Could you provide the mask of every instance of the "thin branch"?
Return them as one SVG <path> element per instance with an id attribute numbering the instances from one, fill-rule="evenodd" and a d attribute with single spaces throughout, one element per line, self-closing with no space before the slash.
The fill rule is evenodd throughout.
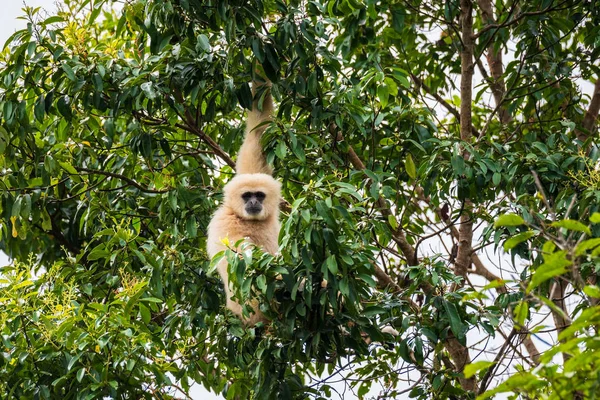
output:
<path id="1" fill-rule="evenodd" d="M 535 184 L 538 190 L 547 209 L 550 214 L 552 221 L 556 221 L 556 214 L 547 197 L 545 191 L 541 182 L 538 175 L 535 170 L 531 170 L 531 173 L 534 179 Z"/>
<path id="2" fill-rule="evenodd" d="M 582 124 L 583 131 L 578 129 L 576 131 L 577 138 L 583 142 L 587 140 L 589 136 L 587 135 L 593 134 L 594 128 L 595 128 L 600 110 L 600 75 L 596 81 L 593 94 L 587 111 L 584 117 Z"/>
<path id="3" fill-rule="evenodd" d="M 195 116 L 185 104 L 182 94 L 177 90 L 173 91 L 176 101 L 184 108 L 185 116 L 179 116 L 184 120 L 185 124 L 174 124 L 178 127 L 196 135 L 202 140 L 224 161 L 232 168 L 235 170 L 235 163 L 227 153 L 209 136 L 198 126 Z"/>
<path id="4" fill-rule="evenodd" d="M 409 244 L 403 231 L 399 228 L 393 229 L 390 227 L 392 234 L 392 238 L 397 244 L 405 257 L 409 265 L 417 265 L 416 254 L 414 248 Z M 363 171 L 367 168 L 365 166 L 352 147 L 348 145 L 348 156 L 351 163 L 355 169 Z M 377 206 L 382 215 L 387 218 L 388 216 L 393 215 L 388 205 L 381 196 L 376 202 Z M 334 123 L 329 124 L 329 133 L 338 141 L 343 141 L 343 136 Z"/>
<path id="5" fill-rule="evenodd" d="M 494 43 L 492 42 L 492 38 L 489 38 L 487 42 L 486 57 L 490 69 L 491 77 L 486 79 L 488 81 L 497 106 L 501 104 L 506 90 L 503 78 L 503 70 L 502 53 L 500 49 L 495 49 Z M 480 8 L 482 19 L 492 24 L 495 22 L 491 0 L 478 0 L 478 4 Z M 505 108 L 505 107 L 501 107 L 498 112 L 500 120 L 504 125 L 508 123 L 513 119 Z M 478 65 L 482 71 L 480 59 L 478 59 Z M 511 14 L 516 5 L 516 1 L 510 12 Z"/>
<path id="6" fill-rule="evenodd" d="M 415 84 L 424 90 L 428 94 L 434 98 L 437 101 L 451 114 L 460 122 L 460 114 L 458 110 L 444 99 L 442 96 L 435 92 L 421 79 L 417 76 L 411 73 L 410 75 Z M 474 134 L 478 137 L 480 136 L 480 133 L 476 127 L 472 125 L 472 130 Z"/>
<path id="7" fill-rule="evenodd" d="M 488 385 L 488 382 L 493 375 L 494 372 L 504 357 L 507 351 L 509 345 L 517 333 L 517 329 L 513 327 L 511 331 L 500 349 L 494 360 L 494 364 L 490 366 L 486 373 L 481 381 L 481 384 L 478 393 L 479 395 L 483 393 L 486 389 Z"/>

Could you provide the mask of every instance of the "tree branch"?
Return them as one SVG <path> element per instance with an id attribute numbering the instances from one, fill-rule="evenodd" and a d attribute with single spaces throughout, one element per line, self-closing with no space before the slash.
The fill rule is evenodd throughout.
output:
<path id="1" fill-rule="evenodd" d="M 478 395 L 482 394 L 486 390 L 488 383 L 494 372 L 506 354 L 507 349 L 511 342 L 513 338 L 517 333 L 517 329 L 513 327 L 513 328 L 498 352 L 494 360 L 494 364 L 490 366 L 482 380 L 478 393 Z"/>
<path id="2" fill-rule="evenodd" d="M 497 276 L 488 269 L 485 266 L 477 254 L 473 252 L 471 256 L 471 260 L 475 268 L 472 272 L 483 277 L 490 282 L 495 281 L 500 281 L 501 277 Z M 526 350 L 534 364 L 538 366 L 540 353 L 530 336 L 526 333 L 520 333 L 520 338 Z M 457 241 L 459 237 L 459 231 L 454 225 L 450 225 L 449 219 L 444 218 L 442 211 L 436 207 L 432 207 L 436 215 L 449 226 L 450 232 Z M 419 199 L 432 206 L 430 199 L 425 196 L 421 188 L 418 188 Z M 496 291 L 500 294 L 509 293 L 505 284 L 500 286 L 496 287 Z"/>
<path id="3" fill-rule="evenodd" d="M 502 53 L 500 49 L 496 50 L 492 41 L 490 39 L 486 52 L 487 61 L 490 69 L 491 77 L 489 80 L 490 88 L 494 97 L 496 105 L 501 107 L 498 111 L 500 121 L 504 124 L 509 123 L 512 119 L 512 117 L 505 108 L 501 106 L 506 91 L 503 76 L 503 70 Z M 495 22 L 491 0 L 478 0 L 478 4 L 481 11 L 481 15 L 482 19 L 488 22 L 487 26 L 494 25 Z"/>
<path id="4" fill-rule="evenodd" d="M 567 3 L 569 0 L 565 0 L 554 7 L 548 7 L 542 10 L 521 13 L 511 20 L 506 21 L 500 24 L 490 24 L 478 31 L 478 33 L 473 35 L 474 40 L 478 38 L 488 31 L 494 29 L 498 30 L 505 27 L 515 24 L 525 17 L 530 16 L 542 15 L 553 11 L 557 11 L 567 9 L 571 7 L 570 5 L 561 8 L 562 5 Z"/>
<path id="5" fill-rule="evenodd" d="M 186 124 L 174 124 L 178 127 L 196 135 L 210 147 L 214 152 L 217 155 L 228 165 L 235 170 L 235 163 L 227 153 L 209 136 L 201 129 L 198 126 L 197 122 L 192 113 L 186 105 L 182 93 L 175 89 L 173 93 L 177 102 L 184 108 L 185 118 L 180 115 Z"/>
<path id="6" fill-rule="evenodd" d="M 593 134 L 594 129 L 597 121 L 600 110 L 600 77 L 599 75 L 594 86 L 594 91 L 587 111 L 584 117 L 582 124 L 583 131 L 578 129 L 576 131 L 577 138 L 583 142 L 584 142 L 588 139 L 589 135 Z"/>
<path id="7" fill-rule="evenodd" d="M 424 81 L 417 76 L 411 73 L 410 75 L 414 82 L 428 94 L 434 98 L 451 114 L 456 118 L 456 120 L 460 122 L 460 114 L 458 110 L 444 99 L 444 98 L 437 93 L 432 90 L 428 85 L 424 83 Z M 472 130 L 475 135 L 479 137 L 480 134 L 476 127 L 472 126 Z"/>
<path id="8" fill-rule="evenodd" d="M 473 6 L 471 0 L 460 0 L 461 35 L 463 44 L 461 51 L 461 80 L 460 85 L 461 95 L 460 118 L 460 128 L 461 142 L 470 143 L 472 139 L 472 82 L 474 66 L 473 61 L 473 19 L 472 14 Z M 458 250 L 455 262 L 455 275 L 466 278 L 468 268 L 471 264 L 473 227 L 473 220 L 471 216 L 472 204 L 469 199 L 464 199 L 464 210 L 461 216 L 461 223 L 459 231 Z M 460 343 L 457 339 L 450 338 L 446 343 L 446 347 L 451 355 L 458 372 L 462 372 L 465 366 L 471 362 L 468 348 Z M 460 377 L 459 381 L 463 389 L 474 392 L 478 389 L 475 377 Z M 463 157 L 467 160 L 470 154 L 463 148 Z M 457 289 L 458 285 L 453 285 L 453 289 Z"/>
<path id="9" fill-rule="evenodd" d="M 392 234 L 392 238 L 397 244 L 403 254 L 406 258 L 408 265 L 417 265 L 416 254 L 414 248 L 409 244 L 403 231 L 399 228 L 394 229 L 390 227 Z M 367 169 L 352 147 L 348 145 L 348 156 L 351 163 L 355 169 L 363 171 Z M 389 207 L 383 198 L 380 197 L 376 202 L 377 207 L 383 216 L 387 218 L 388 216 L 393 215 Z M 334 123 L 329 125 L 329 133 L 338 141 L 343 141 L 343 136 Z"/>
<path id="10" fill-rule="evenodd" d="M 472 5 L 471 0 L 460 0 L 461 12 L 462 34 L 463 46 L 461 52 L 461 80 L 460 84 L 461 96 L 460 119 L 460 129 L 461 141 L 465 143 L 470 143 L 472 139 L 472 95 L 473 61 L 473 52 L 474 44 L 472 36 L 473 30 Z M 455 274 L 464 278 L 471 263 L 473 227 L 473 221 L 471 215 L 473 204 L 469 199 L 464 199 L 464 210 L 460 219 L 461 223 L 459 229 L 458 250 L 455 262 Z M 463 149 L 463 156 L 465 160 L 469 158 L 468 152 Z"/>

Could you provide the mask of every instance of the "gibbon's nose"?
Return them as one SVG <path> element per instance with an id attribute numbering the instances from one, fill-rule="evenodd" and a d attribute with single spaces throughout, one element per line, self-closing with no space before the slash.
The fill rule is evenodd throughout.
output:
<path id="1" fill-rule="evenodd" d="M 262 210 L 262 206 L 260 202 L 255 199 L 251 199 L 247 202 L 246 207 L 246 211 L 250 214 L 257 214 L 261 212 Z"/>

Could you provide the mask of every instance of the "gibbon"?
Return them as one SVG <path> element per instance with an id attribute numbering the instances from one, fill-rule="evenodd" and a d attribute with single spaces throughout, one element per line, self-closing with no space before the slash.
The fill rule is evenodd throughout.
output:
<path id="1" fill-rule="evenodd" d="M 252 109 L 248 114 L 245 137 L 239 152 L 236 167 L 236 175 L 223 189 L 223 203 L 214 215 L 208 227 L 207 252 L 210 257 L 227 248 L 223 241 L 226 237 L 231 245 L 243 238 L 273 255 L 278 251 L 278 238 L 280 229 L 279 216 L 279 206 L 281 195 L 281 183 L 271 176 L 272 169 L 267 163 L 260 144 L 261 137 L 271 116 L 273 105 L 269 82 L 260 84 L 254 80 L 252 90 L 254 98 Z M 249 326 L 268 321 L 260 311 L 257 300 L 248 302 L 255 312 L 246 319 L 242 313 L 243 306 L 232 299 L 233 293 L 229 285 L 228 268 L 227 260 L 223 258 L 218 265 L 217 269 L 223 282 L 227 299 L 226 306 Z M 262 110 L 259 110 L 259 100 L 262 96 Z"/>

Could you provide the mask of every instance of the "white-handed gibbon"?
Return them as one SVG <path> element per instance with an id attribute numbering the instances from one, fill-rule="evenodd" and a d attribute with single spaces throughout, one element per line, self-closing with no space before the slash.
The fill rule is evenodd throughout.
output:
<path id="1" fill-rule="evenodd" d="M 207 252 L 211 258 L 217 253 L 226 249 L 223 239 L 227 238 L 230 244 L 234 244 L 242 238 L 270 253 L 275 254 L 278 250 L 278 238 L 280 229 L 279 216 L 279 207 L 281 195 L 281 184 L 271 176 L 272 168 L 267 164 L 260 142 L 262 135 L 271 116 L 273 104 L 269 83 L 263 84 L 254 81 L 252 91 L 254 96 L 253 107 L 248 114 L 244 141 L 240 149 L 236 165 L 236 175 L 223 189 L 223 203 L 214 215 L 208 227 Z M 243 320 L 245 324 L 251 326 L 260 321 L 267 322 L 266 318 L 260 311 L 256 299 L 249 302 L 255 312 L 246 319 L 242 313 L 243 306 L 232 299 L 233 293 L 229 285 L 228 268 L 227 260 L 223 258 L 218 264 L 217 269 L 223 281 L 227 300 L 226 307 Z M 262 109 L 258 108 L 261 101 Z"/>

